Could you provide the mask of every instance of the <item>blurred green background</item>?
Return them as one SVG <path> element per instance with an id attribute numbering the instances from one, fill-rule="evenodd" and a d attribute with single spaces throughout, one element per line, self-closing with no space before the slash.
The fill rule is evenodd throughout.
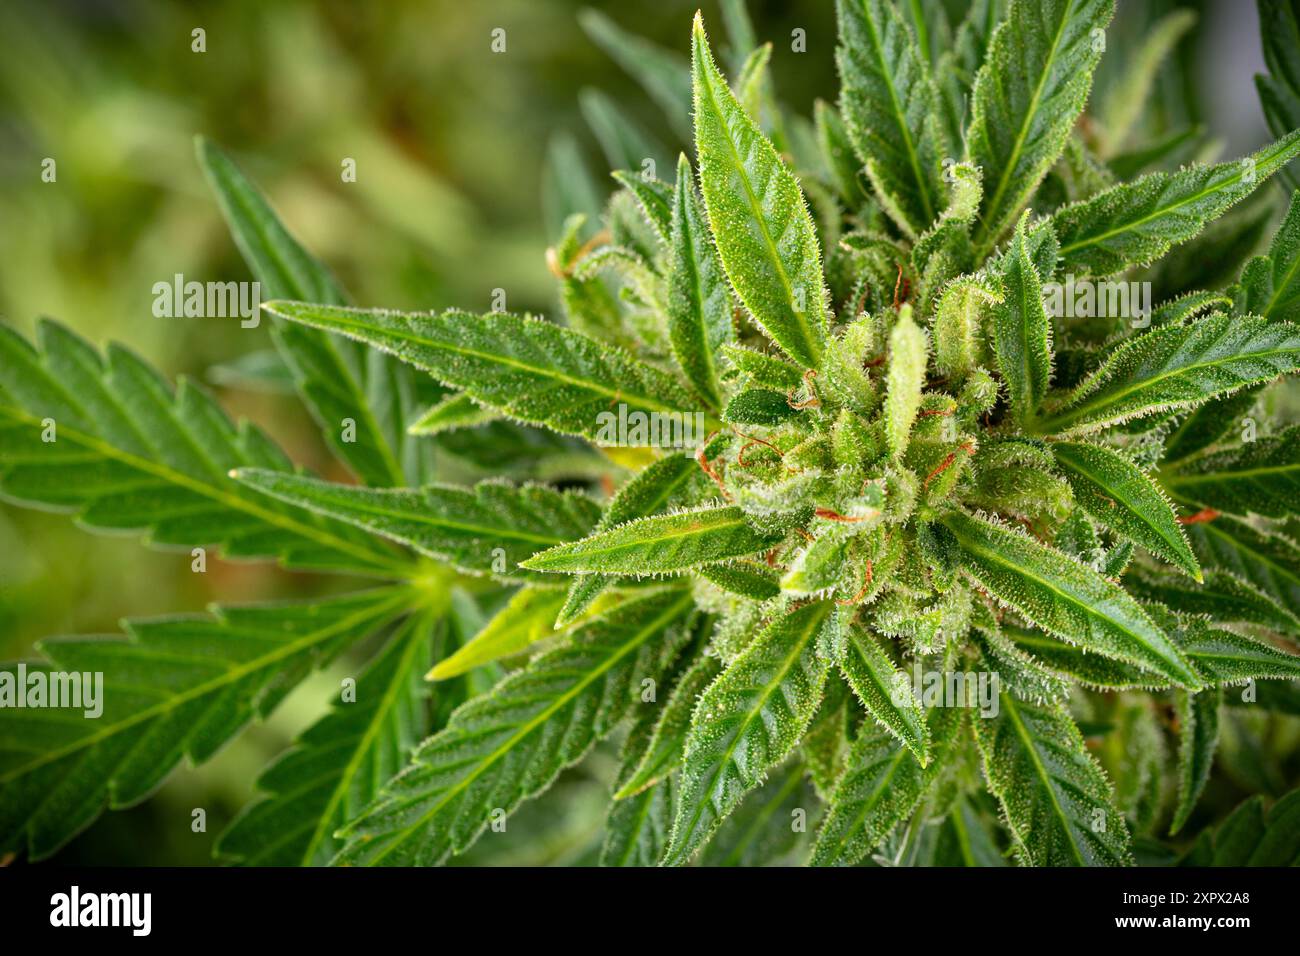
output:
<path id="1" fill-rule="evenodd" d="M 257 419 L 299 462 L 337 476 L 309 418 L 292 397 L 223 384 L 212 368 L 269 346 L 265 328 L 242 330 L 236 320 L 154 317 L 152 285 L 180 273 L 200 281 L 248 278 L 194 159 L 193 136 L 201 132 L 234 153 L 306 246 L 330 264 L 358 303 L 411 309 L 488 307 L 494 288 L 506 289 L 509 310 L 554 311 L 554 290 L 544 262 L 549 225 L 539 191 L 549 141 L 568 135 L 602 183 L 607 165 L 579 107 L 585 90 L 601 90 L 664 146 L 668 161 L 684 145 L 653 103 L 579 27 L 579 9 L 591 5 L 629 29 L 685 55 L 695 0 L 578 3 L 567 0 L 399 0 L 381 3 L 239 0 L 219 4 L 66 2 L 0 4 L 0 320 L 29 333 L 36 316 L 54 315 L 100 345 L 112 338 L 131 345 L 168 375 L 186 374 L 209 383 L 230 413 Z M 199 609 L 212 600 L 244 601 L 316 592 L 329 583 L 263 566 L 210 562 L 207 574 L 191 574 L 189 554 L 148 551 L 134 539 L 86 535 L 63 517 L 0 508 L 0 656 L 23 656 L 40 636 L 115 631 L 119 618 Z M 259 769 L 322 710 L 335 676 L 325 674 L 301 687 L 269 724 L 254 728 L 202 770 L 177 772 L 152 803 L 104 817 L 57 860 L 206 864 L 215 835 L 248 797 Z M 1204 12 L 1202 29 L 1182 50 L 1188 73 L 1159 95 L 1181 104 L 1189 83 L 1215 89 L 1206 123 L 1237 153 L 1267 138 L 1249 77 L 1261 67 L 1253 4 L 1222 3 Z M 834 98 L 834 16 L 831 2 L 751 2 L 758 40 L 775 40 L 771 69 L 783 104 L 807 116 L 817 96 Z M 1118 49 L 1168 3 L 1127 0 L 1109 42 Z M 190 833 L 188 807 L 208 809 L 207 834 Z M 807 31 L 807 54 L 793 53 L 788 38 L 796 26 Z M 41 162 L 49 156 L 57 163 L 57 182 L 41 182 Z M 549 803 L 571 807 L 575 828 L 590 825 L 576 801 Z M 711 31 L 722 33 L 715 1 L 703 5 Z M 356 160 L 357 182 L 341 182 L 342 159 Z M 193 29 L 205 30 L 206 52 L 191 51 Z M 496 28 L 506 30 L 506 53 L 491 52 Z M 555 858 L 565 853 L 566 825 L 557 824 Z"/>

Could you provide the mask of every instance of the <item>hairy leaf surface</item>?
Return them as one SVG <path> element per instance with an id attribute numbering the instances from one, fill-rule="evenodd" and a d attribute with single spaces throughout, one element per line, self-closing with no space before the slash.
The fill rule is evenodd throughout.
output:
<path id="1" fill-rule="evenodd" d="M 811 721 L 820 702 L 828 664 L 816 654 L 816 634 L 832 608 L 829 602 L 816 602 L 776 618 L 703 694 L 697 705 L 686 742 L 681 787 L 672 838 L 665 862 L 670 865 L 683 864 L 695 853 L 750 790 L 793 749 Z"/>
<path id="2" fill-rule="evenodd" d="M 827 317 L 818 238 L 798 183 L 756 125 L 745 113 L 714 64 L 700 19 L 697 15 L 693 37 L 694 106 L 696 143 L 702 191 L 717 249 L 727 275 L 747 309 L 768 334 L 792 358 L 809 368 L 817 368 L 827 333 Z"/>

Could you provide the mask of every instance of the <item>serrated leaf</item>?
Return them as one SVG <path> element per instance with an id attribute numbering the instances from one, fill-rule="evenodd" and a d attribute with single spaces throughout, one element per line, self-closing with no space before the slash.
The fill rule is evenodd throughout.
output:
<path id="1" fill-rule="evenodd" d="M 523 653 L 536 642 L 555 635 L 553 623 L 564 601 L 564 594 L 556 590 L 526 586 L 517 591 L 506 605 L 472 638 L 448 657 L 438 662 L 427 674 L 427 678 L 435 681 L 446 680 L 500 659 Z"/>
<path id="2" fill-rule="evenodd" d="M 383 486 L 399 485 L 419 475 L 416 452 L 405 448 L 406 417 L 414 411 L 416 397 L 406 371 L 389 359 L 371 356 L 354 343 L 333 337 L 326 332 L 277 322 L 272 333 L 276 347 L 291 369 L 297 387 L 334 452 L 366 483 Z M 241 254 L 261 286 L 263 299 L 298 299 L 342 305 L 346 300 L 334 277 L 291 236 L 266 199 L 224 152 L 202 137 L 196 138 L 197 155 Z M 344 422 L 354 422 L 353 440 L 343 441 Z M 388 410 L 388 421 L 381 421 L 376 410 Z"/>
<path id="3" fill-rule="evenodd" d="M 1200 618 L 1188 618 L 1183 624 L 1177 635 L 1177 640 L 1192 663 L 1208 680 L 1220 684 L 1253 680 L 1282 680 L 1300 678 L 1300 655 L 1280 650 L 1273 646 L 1223 628 L 1212 626 Z"/>
<path id="4" fill-rule="evenodd" d="M 1202 683 L 1179 649 L 1126 592 L 1085 565 L 1022 534 L 964 514 L 953 514 L 942 521 L 961 546 L 963 567 L 975 581 L 1044 630 L 1072 644 L 1155 671 L 1182 686 L 1197 690 Z"/>
<path id="5" fill-rule="evenodd" d="M 1100 767 L 1088 752 L 1077 727 L 1062 705 L 1033 705 L 1003 691 L 996 717 L 972 720 L 988 786 L 1001 805 L 1018 854 L 1027 865 L 1042 866 L 1128 865 L 1132 862 L 1125 821 L 1114 805 L 1113 791 Z"/>
<path id="6" fill-rule="evenodd" d="M 600 440 L 608 421 L 601 413 L 616 417 L 614 405 L 626 405 L 628 414 L 669 413 L 689 417 L 699 410 L 691 395 L 666 373 L 637 360 L 623 350 L 541 320 L 496 313 L 480 316 L 456 312 L 437 314 L 366 310 L 288 302 L 272 302 L 263 307 L 274 314 L 300 323 L 345 334 L 393 354 L 482 403 L 529 424 L 544 425 L 562 433 Z M 706 414 L 706 427 L 719 428 L 721 423 Z"/>
<path id="7" fill-rule="evenodd" d="M 611 803 L 606 821 L 606 834 L 601 849 L 600 866 L 617 866 L 651 867 L 657 865 L 668 842 L 671 829 L 676 779 L 670 777 L 626 800 Z"/>
<path id="8" fill-rule="evenodd" d="M 687 738 L 678 805 L 671 842 L 664 863 L 678 866 L 694 855 L 747 793 L 792 750 L 816 713 L 827 672 L 827 663 L 817 655 L 815 637 L 831 608 L 830 602 L 816 602 L 777 617 L 700 697 Z"/>
<path id="9" fill-rule="evenodd" d="M 850 627 L 844 657 L 839 663 L 841 672 L 867 713 L 889 733 L 900 741 L 910 750 L 923 768 L 929 761 L 929 731 L 924 713 L 912 691 L 908 676 L 897 668 L 873 636 L 859 626 Z"/>
<path id="10" fill-rule="evenodd" d="M 258 778 L 257 789 L 266 796 L 247 806 L 218 839 L 215 853 L 244 865 L 275 866 L 325 866 L 341 847 L 333 834 L 373 799 L 379 788 L 405 765 L 408 754 L 429 730 L 428 691 L 421 677 L 430 664 L 436 616 L 427 612 L 412 615 L 356 680 L 353 700 L 335 703 L 330 712 L 301 735 L 293 748 L 278 757 Z"/>
<path id="11" fill-rule="evenodd" d="M 1242 427 L 1241 419 L 1248 414 L 1259 399 L 1260 391 L 1268 385 L 1257 385 L 1244 388 L 1192 408 L 1170 433 L 1165 442 L 1165 463 L 1172 463 L 1191 457 L 1224 439 L 1228 434 Z"/>
<path id="12" fill-rule="evenodd" d="M 1100 54 L 1094 31 L 1106 29 L 1113 13 L 1114 0 L 1012 0 L 1007 19 L 995 30 L 974 84 L 968 146 L 971 159 L 985 170 L 985 197 L 982 216 L 975 236 L 977 248 L 988 251 L 1019 214 L 1064 147 L 1069 134 L 1085 104 Z"/>
<path id="13" fill-rule="evenodd" d="M 937 218 L 940 205 L 942 146 L 936 111 L 936 97 L 926 60 L 902 14 L 887 0 L 837 0 L 839 39 L 835 53 L 841 79 L 841 110 L 849 138 L 881 205 L 908 237 L 916 237 Z"/>
<path id="14" fill-rule="evenodd" d="M 1173 606 L 1186 613 L 1208 615 L 1218 622 L 1241 622 L 1261 625 L 1287 634 L 1300 634 L 1300 617 L 1248 582 L 1227 571 L 1206 568 L 1203 583 L 1198 587 L 1172 586 L 1164 580 L 1149 573 L 1134 574 L 1126 582 L 1129 590 L 1138 595 Z"/>
<path id="15" fill-rule="evenodd" d="M 1177 834 L 1186 823 L 1208 781 L 1218 743 L 1219 733 L 1218 713 L 1223 700 L 1222 690 L 1214 689 L 1195 694 L 1180 693 L 1178 706 L 1179 768 L 1178 801 L 1169 832 L 1171 836 Z"/>
<path id="16" fill-rule="evenodd" d="M 1300 676 L 1300 656 L 1289 654 L 1255 640 L 1221 628 L 1212 627 L 1197 619 L 1179 619 L 1169 614 L 1157 614 L 1155 606 L 1148 605 L 1148 610 L 1172 635 L 1187 658 L 1208 683 L 1219 684 L 1249 680 L 1279 680 Z M 1154 688 L 1167 686 L 1165 679 L 1129 664 L 1086 652 L 1083 648 L 1065 644 L 1045 634 L 1004 625 L 1002 632 L 1022 650 L 1030 654 L 1042 665 L 1087 686 L 1106 689 Z"/>
<path id="17" fill-rule="evenodd" d="M 550 548 L 521 563 L 524 568 L 537 571 L 574 573 L 593 572 L 639 576 L 684 571 L 706 564 L 763 551 L 777 543 L 782 535 L 757 532 L 747 523 L 744 512 L 737 506 L 699 508 L 672 514 L 636 519 L 594 534 L 584 539 Z"/>
<path id="18" fill-rule="evenodd" d="M 677 781 L 674 777 L 669 777 L 625 800 L 615 801 L 610 805 L 605 826 L 606 831 L 600 854 L 600 865 L 650 867 L 657 865 L 669 840 Z"/>
<path id="19" fill-rule="evenodd" d="M 807 368 L 818 368 L 828 326 L 818 236 L 795 177 L 785 167 L 773 146 L 745 113 L 713 63 L 700 16 L 696 17 L 693 36 L 694 105 L 696 144 L 702 190 L 716 247 L 728 278 L 754 319 L 783 350 Z"/>
<path id="20" fill-rule="evenodd" d="M 1071 486 L 1076 502 L 1102 525 L 1142 546 L 1155 555 L 1181 568 L 1197 580 L 1201 580 L 1201 570 L 1172 508 L 1156 483 L 1125 455 L 1104 446 L 1080 442 L 1053 442 L 1050 448 Z"/>
<path id="21" fill-rule="evenodd" d="M 243 469 L 236 473 L 240 483 L 272 497 L 332 517 L 450 563 L 467 572 L 536 581 L 536 576 L 520 575 L 515 566 L 539 550 L 584 534 L 598 520 L 599 507 L 586 495 L 560 492 L 538 485 L 513 486 L 503 481 L 483 481 L 471 489 L 447 485 L 429 485 L 419 489 L 370 489 L 256 469 Z"/>
<path id="22" fill-rule="evenodd" d="M 146 531 L 152 544 L 174 548 L 217 547 L 228 558 L 278 558 L 287 566 L 382 576 L 402 576 L 409 564 L 386 548 L 338 522 L 266 500 L 229 479 L 229 469 L 250 466 L 286 473 L 291 463 L 263 432 L 246 423 L 233 424 L 205 391 L 185 378 L 175 390 L 131 351 L 111 344 L 104 357 L 63 325 L 44 320 L 37 325 L 38 349 L 9 328 L 0 328 L 0 489 L 10 500 L 75 513 L 79 521 L 94 529 Z"/>
<path id="23" fill-rule="evenodd" d="M 1164 255 L 1172 246 L 1190 239 L 1269 178 L 1300 151 L 1300 128 L 1249 157 L 1210 166 L 1189 167 L 1174 173 L 1157 172 L 1107 190 L 1090 199 L 1063 209 L 1051 218 L 1060 242 L 1063 269 L 1078 275 L 1109 275 L 1136 265 L 1147 265 Z"/>
<path id="24" fill-rule="evenodd" d="M 721 407 L 717 360 L 724 345 L 734 340 L 731 297 L 700 201 L 693 186 L 689 162 L 683 156 L 679 158 L 676 186 L 672 200 L 669 236 L 670 259 L 667 311 L 669 338 L 678 363 L 695 389 L 716 408 Z"/>
<path id="25" fill-rule="evenodd" d="M 1284 518 L 1294 513 L 1300 489 L 1300 426 L 1294 426 L 1278 434 L 1242 444 L 1237 448 L 1202 457 L 1178 469 L 1161 473 L 1161 481 L 1175 497 L 1217 510 L 1244 516 L 1254 514 L 1275 518 Z"/>
<path id="26" fill-rule="evenodd" d="M 667 774 L 628 799 L 615 799 L 610 801 L 605 820 L 605 833 L 599 860 L 600 866 L 655 866 L 662 856 L 670 836 L 677 779 Z M 659 706 L 643 697 L 620 751 L 619 766 L 614 782 L 615 793 L 619 793 L 643 760 L 657 725 L 661 723 L 669 703 Z M 673 680 L 675 673 L 667 675 L 665 683 Z M 686 665 L 679 664 L 672 669 L 676 671 Z"/>
<path id="27" fill-rule="evenodd" d="M 910 307 L 903 306 L 889 338 L 889 358 L 886 376 L 887 387 L 884 414 L 886 444 L 895 459 L 901 459 L 908 446 L 913 425 L 919 412 L 926 373 L 928 344 L 925 332 L 913 322 Z"/>
<path id="28" fill-rule="evenodd" d="M 608 505 L 592 531 L 602 532 L 636 518 L 654 515 L 687 499 L 695 488 L 700 469 L 695 461 L 682 455 L 667 455 L 649 465 L 622 486 Z M 570 585 L 566 601 L 556 620 L 557 626 L 565 626 L 584 610 L 608 587 L 618 580 L 617 575 L 595 574 L 579 574 Z M 706 456 L 713 444 L 705 448 Z"/>
<path id="29" fill-rule="evenodd" d="M 385 786 L 376 801 L 343 831 L 348 842 L 333 863 L 337 865 L 436 865 L 473 844 L 498 811 L 510 814 L 521 802 L 545 790 L 564 768 L 574 764 L 632 710 L 643 678 L 658 678 L 681 642 L 664 637 L 692 606 L 689 594 L 674 589 L 632 599 L 577 629 L 563 644 L 535 659 L 528 667 L 505 678 L 495 689 L 458 707 L 447 727 L 420 745 L 407 768 Z"/>
<path id="30" fill-rule="evenodd" d="M 102 712 L 92 720 L 59 708 L 5 709 L 0 728 L 0 848 L 17 851 L 25 844 L 32 860 L 46 858 L 92 822 L 105 807 L 124 808 L 145 799 L 184 758 L 196 765 L 207 760 L 252 718 L 265 718 L 308 673 L 396 616 L 413 602 L 406 589 L 382 589 L 310 603 L 285 603 L 215 608 L 212 614 L 184 615 L 126 622 L 126 639 L 59 638 L 38 645 L 47 661 L 2 666 L 11 688 L 20 680 L 20 667 L 31 673 L 103 673 L 97 692 Z"/>
<path id="31" fill-rule="evenodd" d="M 852 866 L 881 844 L 896 827 L 916 810 L 940 767 L 937 761 L 924 769 L 908 749 L 890 735 L 870 726 L 863 726 L 849 751 L 844 770 L 832 794 L 828 811 L 818 833 L 811 861 L 813 866 Z M 959 712 L 944 713 L 941 727 L 936 728 L 936 740 L 945 747 L 964 722 Z"/>
<path id="32" fill-rule="evenodd" d="M 1035 269 L 1026 241 L 1028 215 L 1018 225 L 1011 247 L 1003 261 L 1002 282 L 1005 300 L 993 308 L 993 338 L 998 366 L 1007 385 L 1013 414 L 1022 423 L 1032 420 L 1046 395 L 1052 372 L 1052 328 L 1042 300 L 1041 278 Z"/>
<path id="33" fill-rule="evenodd" d="M 1300 327 L 1285 323 L 1269 323 L 1259 318 L 1229 316 L 1217 313 L 1184 326 L 1168 326 L 1145 333 L 1119 347 L 1069 395 L 1057 410 L 1031 424 L 1038 434 L 1058 434 L 1089 431 L 1157 413 L 1193 407 L 1215 397 L 1300 369 Z"/>

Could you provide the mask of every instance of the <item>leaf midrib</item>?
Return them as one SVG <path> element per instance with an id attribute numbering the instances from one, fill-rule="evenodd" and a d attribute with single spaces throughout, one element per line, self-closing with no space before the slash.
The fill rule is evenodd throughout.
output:
<path id="1" fill-rule="evenodd" d="M 479 525 L 455 521 L 445 517 L 418 511 L 400 511 L 367 502 L 359 498 L 356 502 L 345 505 L 331 503 L 331 507 L 345 508 L 359 514 L 383 518 L 390 518 L 416 524 L 467 532 L 481 537 L 508 538 L 551 546 L 566 543 L 566 538 L 527 532 L 512 527 Z M 296 500 L 291 502 L 309 508 L 309 504 Z M 419 496 L 419 491 L 404 492 Z M 346 520 L 336 515 L 330 515 L 338 520 Z M 268 487 L 267 494 L 275 494 Z M 451 489 L 459 492 L 464 489 Z M 474 505 L 481 504 L 475 500 Z"/>
<path id="2" fill-rule="evenodd" d="M 1088 467 L 1086 461 L 1075 455 L 1063 464 L 1090 480 L 1128 508 L 1129 513 L 1141 519 L 1142 523 L 1158 534 L 1163 541 L 1186 559 L 1191 559 L 1190 549 L 1186 541 L 1176 534 L 1171 538 L 1167 529 L 1160 526 L 1158 522 L 1151 520 L 1123 490 L 1122 486 L 1118 487 L 1108 482 Z M 1057 445 L 1058 455 L 1060 451 L 1076 447 L 1097 448 L 1083 443 L 1062 442 Z M 1158 495 L 1153 482 L 1151 484 L 1152 491 Z M 1150 481 L 1144 474 L 1143 479 Z M 1133 467 L 1141 474 L 1141 470 Z M 1173 516 L 1170 510 L 1171 521 Z"/>
<path id="3" fill-rule="evenodd" d="M 911 756 L 904 744 L 898 743 L 894 751 L 888 760 L 888 767 L 883 776 L 872 789 L 867 799 L 860 802 L 858 811 L 854 814 L 850 826 L 846 832 L 852 834 L 861 828 L 866 817 L 870 811 L 879 805 L 881 797 L 905 762 Z M 835 860 L 839 858 L 840 854 L 836 852 Z"/>
<path id="4" fill-rule="evenodd" d="M 648 538 L 626 541 L 601 548 L 584 548 L 577 550 L 579 546 L 597 537 L 614 534 L 621 530 L 617 527 L 598 533 L 590 538 L 574 542 L 566 542 L 558 547 L 571 547 L 576 549 L 567 553 L 552 555 L 553 558 L 584 558 L 615 554 L 648 546 L 653 546 L 665 541 L 707 533 L 726 531 L 746 525 L 742 515 L 709 525 L 686 528 Z M 543 571 L 543 565 L 535 563 L 537 558 L 543 558 L 547 556 L 542 554 L 523 562 L 524 566 Z M 607 573 L 600 571 L 593 571 L 587 573 Z M 636 520 L 655 520 L 654 518 Z"/>
<path id="5" fill-rule="evenodd" d="M 335 342 L 325 334 L 322 339 L 342 382 L 346 383 L 346 390 L 356 410 L 365 422 L 367 431 L 375 437 L 374 446 L 377 450 L 391 483 L 397 485 L 405 484 L 405 476 L 378 424 L 366 398 L 357 385 L 351 372 L 338 353 Z M 241 210 L 253 225 L 264 250 L 269 250 L 270 256 L 288 279 L 286 285 L 292 286 L 300 295 L 305 291 L 299 286 L 295 271 L 288 268 L 277 243 L 268 241 L 269 235 L 262 217 L 255 215 L 242 189 L 229 189 L 229 177 L 223 176 L 227 181 L 228 193 L 236 197 Z M 220 161 L 228 161 L 224 155 L 218 154 Z"/>
<path id="6" fill-rule="evenodd" d="M 981 237 L 991 244 L 996 241 L 997 236 L 988 224 L 992 221 L 999 232 L 1004 228 L 1001 222 L 1008 217 L 1002 216 L 995 221 L 992 213 L 997 211 L 1002 196 L 1016 171 L 1032 119 L 1036 113 L 1043 89 L 1052 70 L 1065 29 L 1073 15 L 1076 0 L 1070 0 L 1064 10 L 1029 106 L 1025 112 L 1009 162 L 1002 164 L 999 176 L 999 184 L 988 205 L 989 215 L 981 221 Z M 1005 31 L 1011 37 L 1012 26 L 1009 18 L 999 28 L 999 32 Z M 990 58 L 986 62 L 992 76 L 999 76 Z M 986 126 L 990 120 L 985 112 L 983 119 Z"/>
<path id="7" fill-rule="evenodd" d="M 1140 646 L 1147 649 L 1156 659 L 1163 660 L 1153 647 L 1149 646 L 1140 635 L 1108 617 L 1095 611 L 1091 605 L 1060 589 L 1053 583 L 1044 579 L 1029 569 L 1006 561 L 1001 556 L 976 542 L 968 536 L 956 532 L 962 547 L 1015 573 L 1020 574 L 1046 588 L 1064 602 L 1081 609 L 1089 619 L 1100 620 L 1122 634 L 1129 636 Z M 1125 661 L 1144 669 L 1154 669 L 1152 662 Z M 1115 655 L 1105 653 L 1098 648 L 1093 649 L 1098 653 L 1110 658 Z M 1173 676 L 1155 669 L 1156 674 L 1169 678 Z M 1195 673 L 1187 666 L 1188 674 Z M 1015 602 L 1007 601 L 1014 606 Z"/>
<path id="8" fill-rule="evenodd" d="M 692 292 L 693 306 L 696 314 L 700 351 L 706 370 L 707 398 L 715 408 L 721 407 L 717 388 L 717 373 L 713 350 L 709 343 L 705 317 L 703 280 L 696 255 L 708 256 L 712 249 L 706 247 L 701 253 L 697 249 L 697 230 L 691 220 L 692 187 L 689 181 L 681 185 L 681 228 L 686 247 L 683 257 L 684 266 L 688 271 L 688 286 Z"/>
<path id="9" fill-rule="evenodd" d="M 356 773 L 371 745 L 378 735 L 380 726 L 387 720 L 399 695 L 399 690 L 410 677 L 412 661 L 428 640 L 426 628 L 435 616 L 429 611 L 413 619 L 411 626 L 412 633 L 402 636 L 408 643 L 401 655 L 392 680 L 385 689 L 378 706 L 332 790 L 331 795 L 315 826 L 311 837 L 301 857 L 301 865 L 309 865 L 326 836 L 336 828 L 325 828 L 347 792 L 351 779 Z"/>
<path id="10" fill-rule="evenodd" d="M 1079 422 L 1080 418 L 1111 408 L 1132 396 L 1136 392 L 1149 388 L 1173 377 L 1239 361 L 1270 358 L 1300 352 L 1300 346 L 1252 352 L 1235 352 L 1208 362 L 1200 362 L 1163 371 L 1154 377 L 1140 380 L 1119 391 L 1102 394 L 1104 401 L 1088 403 L 1085 398 L 1081 404 L 1051 418 L 1041 419 L 1036 423 L 1041 433 L 1064 426 L 1071 427 L 1082 424 L 1100 425 L 1105 423 L 1104 419 Z M 1172 408 L 1186 407 L 1189 403 L 1196 404 L 1247 386 L 1257 380 L 1249 379 L 1225 390 L 1194 398 L 1173 400 L 1162 402 L 1161 406 Z M 1099 382 L 1097 388 L 1103 387 L 1105 383 Z"/>
<path id="11" fill-rule="evenodd" d="M 709 63 L 703 63 L 701 68 L 709 98 L 709 103 L 723 130 L 720 138 L 725 142 L 745 191 L 752 219 L 756 224 L 767 248 L 770 262 L 782 285 L 787 300 L 785 304 L 796 319 L 803 347 L 815 362 L 820 360 L 820 350 L 804 313 L 794 308 L 795 298 L 793 286 L 768 227 L 762 211 L 762 206 L 754 192 L 749 174 L 729 133 L 722 109 L 714 85 L 714 79 L 709 70 Z M 816 289 L 811 293 L 820 297 L 822 290 Z M 778 179 L 783 170 L 778 167 L 777 174 Z"/>
<path id="12" fill-rule="evenodd" d="M 1102 233 L 1079 240 L 1061 248 L 1059 253 L 1063 258 L 1067 253 L 1099 243 L 1109 238 L 1140 227 L 1155 219 L 1209 196 L 1238 184 L 1245 171 L 1239 166 L 1237 171 L 1231 174 L 1229 178 L 1213 186 L 1205 188 L 1191 196 L 1167 206 L 1160 207 L 1140 218 Z M 1255 164 L 1256 173 L 1258 177 L 1258 168 L 1274 160 L 1274 151 L 1281 152 L 1277 143 L 1263 151 L 1263 156 Z M 1173 174 L 1157 174 L 1172 177 Z"/>
<path id="13" fill-rule="evenodd" d="M 1206 483 L 1218 483 L 1252 479 L 1263 476 L 1282 474 L 1293 471 L 1300 472 L 1300 461 L 1281 464 L 1256 467 L 1240 470 L 1188 474 L 1172 472 L 1163 476 L 1164 483 L 1176 486 Z"/>
<path id="14" fill-rule="evenodd" d="M 865 6 L 865 0 L 856 0 L 871 40 L 879 70 L 889 94 L 894 119 L 903 139 L 909 163 L 918 186 L 925 223 L 933 221 L 935 214 L 928 183 L 923 175 L 915 145 L 898 97 L 889 65 L 885 60 L 883 47 L 877 26 Z M 921 69 L 924 81 L 928 83 L 928 70 Z M 919 54 L 923 57 L 927 54 L 922 49 Z M 918 25 L 924 21 L 917 19 Z"/>

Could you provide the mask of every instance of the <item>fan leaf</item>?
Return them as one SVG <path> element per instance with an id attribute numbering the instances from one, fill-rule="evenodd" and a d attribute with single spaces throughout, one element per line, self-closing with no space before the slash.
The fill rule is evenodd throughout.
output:
<path id="1" fill-rule="evenodd" d="M 1114 11 L 1114 0 L 1012 0 L 1008 16 L 992 35 L 987 55 L 974 81 L 969 146 L 970 158 L 985 171 L 985 201 L 975 238 L 977 246 L 987 251 L 1015 220 L 1059 155 L 1086 102 L 1100 53 L 1096 35 L 1107 27 Z"/>
<path id="2" fill-rule="evenodd" d="M 1286 323 L 1272 323 L 1253 317 L 1236 317 L 1217 313 L 1184 326 L 1168 326 L 1145 333 L 1117 348 L 1103 364 L 1074 390 L 1059 409 L 1032 424 L 1039 435 L 1091 431 L 1133 419 L 1169 411 L 1190 408 L 1255 383 L 1267 381 L 1300 368 L 1300 327 Z"/>
<path id="3" fill-rule="evenodd" d="M 51 639 L 38 645 L 46 662 L 4 665 L 0 672 L 15 682 L 21 671 L 51 673 L 103 674 L 99 695 L 102 712 L 94 719 L 70 719 L 66 709 L 42 707 L 8 711 L 0 729 L 0 849 L 17 850 L 25 843 L 32 860 L 46 858 L 91 823 L 105 807 L 126 808 L 146 798 L 184 758 L 196 765 L 207 760 L 252 718 L 265 718 L 308 673 L 398 615 L 413 601 L 405 588 L 376 590 L 312 603 L 287 603 L 215 608 L 211 615 L 189 615 L 129 621 L 124 641 L 99 637 Z"/>
<path id="4" fill-rule="evenodd" d="M 345 525 L 292 506 L 270 502 L 232 481 L 229 470 L 252 465 L 288 477 L 289 462 L 261 431 L 246 423 L 234 425 L 204 390 L 183 378 L 174 390 L 133 352 L 112 344 L 104 357 L 63 325 L 43 320 L 38 326 L 38 349 L 8 328 L 0 328 L 0 489 L 10 500 L 75 513 L 79 521 L 94 529 L 146 531 L 152 544 L 174 548 L 217 547 L 228 558 L 279 558 L 286 566 L 384 576 L 402 576 L 410 566 L 390 550 Z"/>
<path id="5" fill-rule="evenodd" d="M 1200 568 L 1174 512 L 1158 485 L 1125 455 L 1103 446 L 1079 442 L 1053 442 L 1050 447 L 1071 486 L 1076 502 L 1102 525 L 1145 548 L 1153 554 L 1181 568 L 1199 581 L 1202 577 Z"/>
<path id="6" fill-rule="evenodd" d="M 1063 209 L 1051 218 L 1061 244 L 1062 268 L 1077 275 L 1108 275 L 1136 265 L 1147 265 L 1164 255 L 1172 246 L 1188 240 L 1255 189 L 1300 152 L 1300 129 L 1296 129 L 1266 148 L 1243 160 L 1183 169 L 1175 173 L 1153 172 L 1131 183 L 1117 185 L 1088 200 Z"/>
<path id="7" fill-rule="evenodd" d="M 1018 854 L 1028 866 L 1062 866 L 1128 865 L 1132 862 L 1124 819 L 1114 805 L 1113 791 L 1100 766 L 1088 752 L 1078 728 L 1061 705 L 1036 705 L 1019 700 L 1014 694 L 1002 692 L 996 717 L 974 720 L 975 734 L 989 788 L 1001 805 Z"/>

